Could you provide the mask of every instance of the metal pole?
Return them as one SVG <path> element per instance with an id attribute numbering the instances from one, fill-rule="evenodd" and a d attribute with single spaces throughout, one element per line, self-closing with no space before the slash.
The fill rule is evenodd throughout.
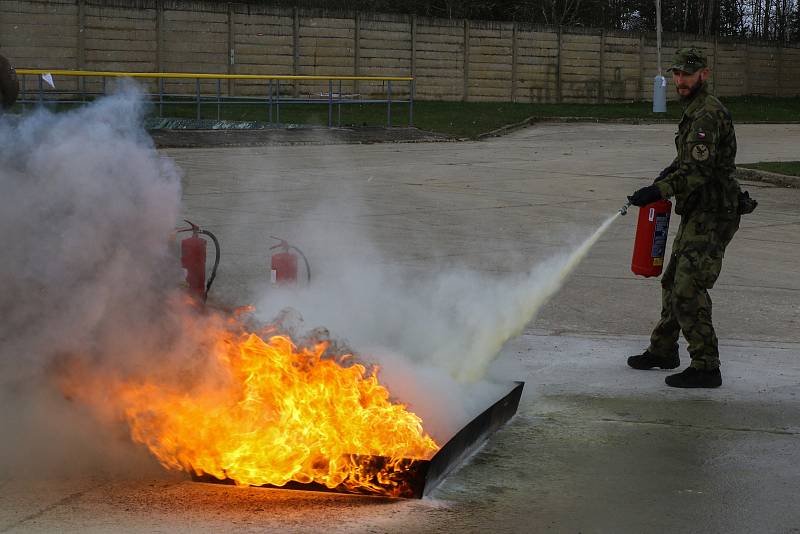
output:
<path id="1" fill-rule="evenodd" d="M 410 89 L 409 112 L 409 127 L 413 127 L 413 110 L 415 91 L 415 79 L 412 79 L 410 83 Z"/>
<path id="2" fill-rule="evenodd" d="M 340 78 L 339 82 L 338 97 L 338 115 L 337 126 L 341 128 L 341 120 L 342 98 L 342 81 Z"/>
<path id="3" fill-rule="evenodd" d="M 27 111 L 26 110 L 26 101 L 27 99 L 25 85 L 26 87 L 26 81 L 27 79 L 25 75 L 22 75 L 20 81 L 21 103 L 23 112 Z"/>
<path id="4" fill-rule="evenodd" d="M 43 103 L 43 80 L 41 75 L 39 75 L 38 80 L 38 98 L 40 107 Z"/>
<path id="5" fill-rule="evenodd" d="M 160 77 L 158 78 L 159 94 L 159 117 L 163 119 L 163 113 L 164 91 L 164 79 Z"/>
<path id="6" fill-rule="evenodd" d="M 388 79 L 387 84 L 387 128 L 392 128 L 391 113 L 392 91 L 392 81 Z"/>
<path id="7" fill-rule="evenodd" d="M 272 116 L 273 94 L 273 80 L 269 78 L 268 83 L 268 119 L 270 126 L 273 121 Z"/>
<path id="8" fill-rule="evenodd" d="M 333 102 L 333 97 L 332 93 L 333 89 L 333 80 L 329 78 L 328 85 L 328 128 L 332 127 Z"/>
<path id="9" fill-rule="evenodd" d="M 280 79 L 277 79 L 276 82 L 276 121 L 279 125 L 280 123 Z"/>
<path id="10" fill-rule="evenodd" d="M 196 80 L 196 116 L 197 120 L 200 120 L 201 116 L 200 109 L 200 80 L 198 77 Z"/>
<path id="11" fill-rule="evenodd" d="M 657 44 L 657 58 L 658 72 L 660 75 L 662 71 L 661 54 L 661 38 L 662 34 L 661 11 L 660 0 L 655 0 L 656 8 L 656 22 Z"/>
<path id="12" fill-rule="evenodd" d="M 220 105 L 221 85 L 221 79 L 217 78 L 217 88 L 216 86 L 217 93 L 217 119 L 219 122 L 220 118 L 220 109 L 221 103 Z"/>
<path id="13" fill-rule="evenodd" d="M 666 78 L 662 75 L 661 52 L 661 35 L 662 31 L 661 22 L 661 11 L 660 0 L 656 0 L 656 22 L 657 44 L 657 64 L 658 72 L 654 78 L 653 87 L 653 102 L 652 111 L 655 113 L 662 113 L 666 112 Z"/>

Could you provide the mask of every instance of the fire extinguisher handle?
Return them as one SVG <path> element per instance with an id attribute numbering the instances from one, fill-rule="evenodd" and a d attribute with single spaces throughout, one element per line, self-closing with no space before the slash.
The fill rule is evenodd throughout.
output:
<path id="1" fill-rule="evenodd" d="M 179 231 L 191 231 L 194 233 L 201 233 L 201 229 L 199 226 L 192 222 L 187 219 L 184 219 L 184 223 L 185 222 L 190 225 L 190 228 L 184 229 Z"/>
<path id="2" fill-rule="evenodd" d="M 271 250 L 282 248 L 284 251 L 288 251 L 291 247 L 287 241 L 283 239 L 274 236 L 270 236 L 271 238 L 276 240 L 280 242 L 279 243 L 275 245 L 270 247 L 270 251 Z"/>

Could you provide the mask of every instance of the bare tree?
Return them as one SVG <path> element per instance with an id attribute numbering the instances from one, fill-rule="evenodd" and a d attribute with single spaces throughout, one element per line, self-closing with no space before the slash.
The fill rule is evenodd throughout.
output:
<path id="1" fill-rule="evenodd" d="M 276 5 L 349 10 L 399 12 L 454 19 L 461 18 L 496 20 L 508 20 L 566 26 L 575 25 L 613 29 L 636 29 L 640 31 L 655 31 L 655 9 L 653 0 L 246 0 Z M 661 0 L 663 29 L 668 32 L 694 33 L 700 35 L 729 35 L 788 41 L 800 41 L 800 0 Z"/>
<path id="2" fill-rule="evenodd" d="M 714 0 L 707 0 L 705 18 L 705 24 L 703 34 L 706 35 L 710 35 L 714 19 L 714 7 L 717 2 Z"/>
<path id="3" fill-rule="evenodd" d="M 541 11 L 545 24 L 558 25 L 571 25 L 576 23 L 576 17 L 581 5 L 581 0 L 540 0 Z"/>

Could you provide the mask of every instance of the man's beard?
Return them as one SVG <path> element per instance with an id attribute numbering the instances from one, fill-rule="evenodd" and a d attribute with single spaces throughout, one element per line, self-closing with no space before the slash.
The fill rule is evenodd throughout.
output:
<path id="1" fill-rule="evenodd" d="M 679 89 L 682 87 L 676 85 L 676 92 L 678 92 L 678 95 L 681 102 L 684 103 L 691 101 L 703 85 L 703 80 L 698 78 L 697 82 L 690 88 L 690 92 L 685 96 L 680 93 Z"/>

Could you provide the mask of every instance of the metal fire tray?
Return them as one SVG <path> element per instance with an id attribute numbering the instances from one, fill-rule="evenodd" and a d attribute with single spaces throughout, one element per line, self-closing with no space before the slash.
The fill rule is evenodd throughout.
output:
<path id="1" fill-rule="evenodd" d="M 406 459 L 401 461 L 408 467 L 392 477 L 392 485 L 384 486 L 393 496 L 405 498 L 420 498 L 428 494 L 442 482 L 446 476 L 458 467 L 487 440 L 489 436 L 501 427 L 516 413 L 525 382 L 514 382 L 509 392 L 460 430 L 429 460 Z M 292 481 L 282 486 L 264 485 L 260 487 L 357 494 L 380 495 L 384 494 L 359 488 L 349 488 L 342 485 L 332 489 L 318 483 L 301 483 Z M 234 481 L 230 479 L 220 479 L 208 474 L 198 475 L 192 472 L 192 481 L 232 485 Z M 386 457 L 370 456 L 368 462 L 378 470 L 386 461 Z M 380 482 L 373 480 L 374 485 L 383 486 Z"/>

